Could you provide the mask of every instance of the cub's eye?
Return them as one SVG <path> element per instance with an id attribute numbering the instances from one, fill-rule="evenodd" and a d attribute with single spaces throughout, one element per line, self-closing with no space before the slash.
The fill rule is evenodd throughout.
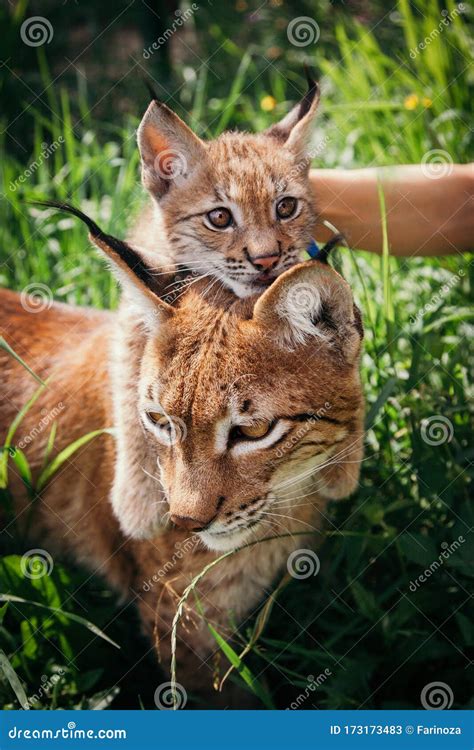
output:
<path id="1" fill-rule="evenodd" d="M 292 197 L 285 197 L 278 201 L 276 208 L 276 212 L 278 217 L 284 219 L 290 218 L 295 213 L 298 203 L 297 199 Z"/>
<path id="2" fill-rule="evenodd" d="M 225 229 L 231 225 L 233 220 L 231 212 L 227 209 L 223 207 L 219 207 L 207 213 L 207 218 L 210 223 L 213 226 L 220 229 Z"/>
<path id="3" fill-rule="evenodd" d="M 271 422 L 261 420 L 249 425 L 241 425 L 232 429 L 232 437 L 238 439 L 238 438 L 254 440 L 265 437 L 269 432 L 272 426 Z"/>

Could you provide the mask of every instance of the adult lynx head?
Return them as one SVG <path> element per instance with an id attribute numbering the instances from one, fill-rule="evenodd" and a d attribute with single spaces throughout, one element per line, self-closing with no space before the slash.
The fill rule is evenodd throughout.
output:
<path id="1" fill-rule="evenodd" d="M 357 481 L 362 450 L 363 401 L 358 366 L 362 327 L 348 284 L 329 266 L 313 260 L 287 270 L 265 292 L 242 300 L 226 289 L 206 295 L 206 281 L 199 281 L 184 292 L 172 307 L 161 296 L 170 279 L 155 275 L 144 260 L 131 246 L 101 232 L 92 221 L 72 208 L 90 227 L 92 239 L 112 261 L 124 289 L 125 301 L 117 326 L 118 342 L 113 389 L 117 435 L 117 468 L 111 502 L 125 533 L 138 538 L 153 535 L 168 516 L 178 526 L 197 533 L 209 548 L 219 550 L 233 549 L 250 537 L 295 530 L 294 521 L 311 518 L 310 507 L 324 506 L 324 498 L 340 498 L 352 492 Z M 137 314 L 130 316 L 127 299 L 132 299 Z"/>
<path id="2" fill-rule="evenodd" d="M 309 89 L 301 101 L 277 124 L 257 135 L 227 131 L 214 140 L 205 142 L 195 135 L 187 125 L 165 105 L 156 100 L 150 104 L 138 130 L 138 141 L 142 162 L 142 181 L 158 206 L 172 261 L 202 275 L 211 274 L 240 297 L 251 295 L 268 285 L 280 274 L 299 261 L 311 238 L 316 219 L 308 176 L 310 160 L 304 152 L 311 125 L 319 100 L 318 84 L 309 80 Z"/>

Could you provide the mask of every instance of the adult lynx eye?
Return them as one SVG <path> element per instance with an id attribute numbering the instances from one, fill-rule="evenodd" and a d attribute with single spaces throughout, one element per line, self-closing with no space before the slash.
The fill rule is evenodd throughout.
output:
<path id="1" fill-rule="evenodd" d="M 214 209 L 207 214 L 207 217 L 210 223 L 215 227 L 220 229 L 224 229 L 231 225 L 232 221 L 232 213 L 227 209 L 222 207 Z"/>
<path id="2" fill-rule="evenodd" d="M 270 422 L 264 421 L 262 420 L 249 425 L 241 425 L 237 428 L 241 436 L 250 439 L 258 439 L 263 437 L 268 434 L 272 425 Z"/>
<path id="3" fill-rule="evenodd" d="M 152 423 L 159 427 L 165 428 L 169 425 L 169 421 L 167 417 L 163 413 L 148 411 L 147 416 Z"/>
<path id="4" fill-rule="evenodd" d="M 289 218 L 295 213 L 297 206 L 297 199 L 292 197 L 284 197 L 277 203 L 276 208 L 277 217 L 285 219 Z"/>

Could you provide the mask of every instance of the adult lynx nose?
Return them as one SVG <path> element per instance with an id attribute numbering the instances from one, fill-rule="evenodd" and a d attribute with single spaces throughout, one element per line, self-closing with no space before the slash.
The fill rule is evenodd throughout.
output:
<path id="1" fill-rule="evenodd" d="M 180 528 L 190 531 L 200 531 L 206 529 L 210 524 L 212 520 L 201 520 L 190 517 L 176 515 L 172 514 L 170 517 L 171 522 Z"/>

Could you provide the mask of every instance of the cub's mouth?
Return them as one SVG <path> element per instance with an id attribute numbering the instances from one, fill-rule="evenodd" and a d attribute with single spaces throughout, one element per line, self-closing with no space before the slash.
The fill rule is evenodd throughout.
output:
<path id="1" fill-rule="evenodd" d="M 266 273 L 265 272 L 261 273 L 252 279 L 251 283 L 254 287 L 258 289 L 262 289 L 268 287 L 278 277 L 281 272 L 277 271 Z"/>

